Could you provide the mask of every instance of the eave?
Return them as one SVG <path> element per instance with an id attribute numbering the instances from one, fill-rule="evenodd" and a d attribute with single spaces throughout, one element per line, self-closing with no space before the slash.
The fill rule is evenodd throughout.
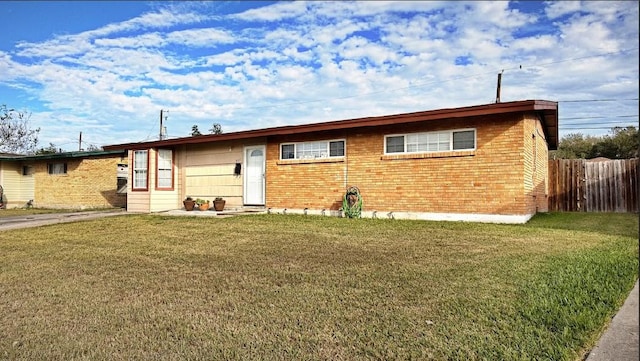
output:
<path id="1" fill-rule="evenodd" d="M 50 160 L 57 160 L 72 159 L 85 158 L 109 156 L 117 156 L 126 157 L 126 150 L 122 149 L 111 149 L 113 150 L 95 151 L 84 151 L 72 152 L 52 153 L 36 155 L 26 155 L 4 156 L 0 156 L 0 160 L 5 161 L 27 161 Z"/>
<path id="2" fill-rule="evenodd" d="M 105 146 L 104 150 L 131 150 L 164 147 L 173 147 L 181 145 L 237 140 L 241 140 L 279 135 L 287 135 L 380 126 L 430 121 L 504 114 L 520 112 L 524 113 L 531 112 L 537 114 L 540 118 L 550 150 L 557 149 L 558 135 L 558 106 L 557 102 L 541 100 L 526 100 L 456 108 L 451 108 L 381 116 L 350 119 L 317 123 L 276 127 L 219 134 L 212 134 L 146 142 L 120 144 Z"/>

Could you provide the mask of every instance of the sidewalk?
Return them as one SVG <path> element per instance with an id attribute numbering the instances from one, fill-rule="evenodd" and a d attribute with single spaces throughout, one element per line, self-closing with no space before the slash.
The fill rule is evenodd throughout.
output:
<path id="1" fill-rule="evenodd" d="M 0 231 L 41 226 L 51 224 L 72 222 L 126 214 L 125 210 L 119 209 L 112 209 L 114 210 L 96 211 L 82 211 L 66 213 L 51 213 L 37 214 L 18 216 L 4 217 L 0 218 Z"/>
<path id="2" fill-rule="evenodd" d="M 637 280 L 634 288 L 621 308 L 612 320 L 609 326 L 585 361 L 634 361 L 638 360 L 640 356 L 639 349 L 639 299 L 639 284 Z"/>

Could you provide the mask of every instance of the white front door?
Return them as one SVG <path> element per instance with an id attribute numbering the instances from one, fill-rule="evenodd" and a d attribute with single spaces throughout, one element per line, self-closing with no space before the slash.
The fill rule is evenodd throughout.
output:
<path id="1" fill-rule="evenodd" d="M 244 176 L 244 204 L 249 205 L 265 205 L 265 146 L 253 146 L 251 147 L 245 147 L 244 158 L 245 169 Z"/>

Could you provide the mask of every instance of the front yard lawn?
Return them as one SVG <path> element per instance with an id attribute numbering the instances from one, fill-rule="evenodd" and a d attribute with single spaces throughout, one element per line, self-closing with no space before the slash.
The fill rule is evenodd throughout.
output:
<path id="1" fill-rule="evenodd" d="M 0 359 L 19 360 L 370 360 L 414 359 L 425 360 L 580 360 L 596 342 L 607 323 L 625 299 L 638 276 L 638 216 L 633 214 L 560 214 L 541 214 L 525 225 L 508 225 L 269 215 L 254 215 L 220 219 L 204 217 L 166 217 L 155 215 L 123 215 L 98 220 L 0 232 Z"/>

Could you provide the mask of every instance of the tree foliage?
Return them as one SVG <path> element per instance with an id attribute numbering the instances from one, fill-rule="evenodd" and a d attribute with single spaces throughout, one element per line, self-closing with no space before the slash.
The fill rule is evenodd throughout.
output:
<path id="1" fill-rule="evenodd" d="M 29 122 L 31 114 L 24 111 L 18 111 L 9 108 L 4 104 L 0 106 L 0 151 L 12 153 L 33 153 L 37 145 L 40 128 L 33 129 L 29 127 Z"/>
<path id="2" fill-rule="evenodd" d="M 199 131 L 199 130 L 197 125 L 193 125 L 192 128 L 191 132 L 191 136 L 199 136 L 203 134 Z"/>
<path id="3" fill-rule="evenodd" d="M 83 150 L 88 151 L 102 151 L 103 149 L 103 148 L 93 144 L 90 144 Z"/>
<path id="4" fill-rule="evenodd" d="M 210 133 L 213 134 L 222 134 L 222 128 L 220 124 L 218 123 L 213 123 L 212 128 L 209 129 Z"/>
<path id="5" fill-rule="evenodd" d="M 612 159 L 625 159 L 639 157 L 640 141 L 640 132 L 636 127 L 630 126 L 628 127 L 615 127 L 611 129 L 610 134 L 598 137 L 594 136 L 585 136 L 580 133 L 576 133 L 570 134 L 562 138 L 558 146 L 558 150 L 550 152 L 550 158 L 579 159 L 588 159 L 602 157 Z"/>
<path id="6" fill-rule="evenodd" d="M 50 142 L 48 147 L 42 147 L 38 149 L 35 153 L 36 155 L 53 154 L 58 153 L 59 151 L 55 144 L 51 143 Z"/>

